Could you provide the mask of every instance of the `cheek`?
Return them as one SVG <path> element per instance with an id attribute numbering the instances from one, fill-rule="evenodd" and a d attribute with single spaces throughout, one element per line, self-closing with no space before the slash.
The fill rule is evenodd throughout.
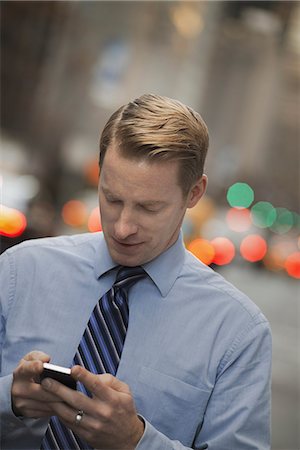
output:
<path id="1" fill-rule="evenodd" d="M 162 241 L 169 239 L 170 235 L 172 235 L 176 229 L 177 229 L 179 224 L 181 221 L 177 215 L 168 215 L 166 216 L 158 219 L 154 223 L 153 222 L 151 227 L 149 227 L 149 230 L 152 230 L 154 239 Z"/>
<path id="2" fill-rule="evenodd" d="M 113 222 L 117 220 L 117 214 L 115 210 L 113 208 L 106 205 L 105 206 L 105 202 L 100 203 L 100 210 L 101 220 L 104 224 L 105 221 L 106 223 L 109 222 L 109 223 Z"/>

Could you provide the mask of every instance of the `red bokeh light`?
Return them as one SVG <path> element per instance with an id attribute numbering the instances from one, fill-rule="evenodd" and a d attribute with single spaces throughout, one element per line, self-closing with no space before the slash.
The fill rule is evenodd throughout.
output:
<path id="1" fill-rule="evenodd" d="M 246 237 L 242 240 L 240 247 L 240 252 L 243 258 L 251 262 L 256 262 L 262 260 L 266 254 L 267 250 L 267 244 L 264 238 L 258 235 L 254 234 Z"/>
<path id="2" fill-rule="evenodd" d="M 214 264 L 221 265 L 225 265 L 230 263 L 233 259 L 235 255 L 235 249 L 234 245 L 231 240 L 225 237 L 217 237 L 210 242 L 213 246 L 215 253 L 214 257 L 212 261 Z"/>
<path id="3" fill-rule="evenodd" d="M 292 277 L 296 278 L 300 278 L 300 252 L 295 252 L 288 256 L 285 262 L 285 268 L 288 274 Z"/>
<path id="4" fill-rule="evenodd" d="M 231 208 L 227 213 L 226 217 L 226 221 L 230 229 L 237 232 L 243 232 L 248 230 L 251 226 L 251 219 L 250 212 L 248 209 L 244 208 Z"/>
<path id="5" fill-rule="evenodd" d="M 12 238 L 22 235 L 27 225 L 27 221 L 25 215 L 20 211 L 16 209 L 7 207 L 3 205 L 0 205 L 0 235 Z"/>

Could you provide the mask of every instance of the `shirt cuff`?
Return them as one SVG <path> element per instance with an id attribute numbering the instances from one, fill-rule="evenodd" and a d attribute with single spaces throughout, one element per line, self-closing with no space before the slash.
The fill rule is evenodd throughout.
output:
<path id="1" fill-rule="evenodd" d="M 14 430 L 20 427 L 22 420 L 15 415 L 12 410 L 11 396 L 12 375 L 8 375 L 0 378 L 0 405 L 1 403 L 0 417 L 1 429 L 3 434 L 8 434 Z"/>
<path id="2" fill-rule="evenodd" d="M 173 450 L 172 444 L 169 438 L 168 438 L 157 430 L 142 416 L 138 415 L 140 419 L 144 422 L 145 426 L 144 433 L 137 446 L 136 445 L 136 450 Z"/>

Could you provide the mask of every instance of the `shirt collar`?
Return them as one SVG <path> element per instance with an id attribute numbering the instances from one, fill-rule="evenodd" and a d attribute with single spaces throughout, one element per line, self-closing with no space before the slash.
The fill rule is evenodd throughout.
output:
<path id="1" fill-rule="evenodd" d="M 165 297 L 173 286 L 182 268 L 185 250 L 184 247 L 182 232 L 180 232 L 178 239 L 171 247 L 151 261 L 143 265 L 144 269 L 160 291 L 162 296 Z M 97 242 L 95 258 L 95 271 L 97 278 L 99 278 L 106 273 L 114 269 L 117 265 L 112 259 L 109 253 L 103 233 L 99 233 L 100 237 Z"/>
<path id="2" fill-rule="evenodd" d="M 108 250 L 108 249 L 104 236 L 103 232 L 101 232 L 98 237 L 95 254 L 95 265 L 94 265 L 96 277 L 99 278 L 106 273 L 118 266 L 112 259 Z"/>
<path id="3" fill-rule="evenodd" d="M 168 249 L 156 258 L 148 263 L 146 263 L 143 267 L 149 276 L 156 285 L 160 291 L 162 296 L 166 297 L 179 275 L 183 266 L 185 249 L 184 246 L 182 232 L 180 232 L 179 236 L 176 242 Z"/>

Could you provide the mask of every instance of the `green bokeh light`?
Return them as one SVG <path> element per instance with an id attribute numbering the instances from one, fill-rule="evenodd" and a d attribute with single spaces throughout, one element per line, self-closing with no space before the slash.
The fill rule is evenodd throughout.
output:
<path id="1" fill-rule="evenodd" d="M 276 210 L 277 216 L 275 221 L 271 227 L 269 228 L 273 231 L 280 234 L 283 234 L 287 232 L 293 227 L 294 221 L 294 216 L 292 212 L 285 208 L 276 208 Z"/>
<path id="2" fill-rule="evenodd" d="M 294 227 L 300 229 L 300 215 L 298 213 L 294 212 L 293 215 L 294 223 Z"/>
<path id="3" fill-rule="evenodd" d="M 271 203 L 262 201 L 257 203 L 251 208 L 251 217 L 254 225 L 259 226 L 257 227 L 264 228 L 271 227 L 274 223 L 276 219 L 277 215 L 277 211 L 276 210 Z"/>
<path id="4" fill-rule="evenodd" d="M 254 199 L 254 192 L 252 188 L 246 183 L 243 183 L 239 182 L 234 184 L 228 189 L 227 194 L 227 200 L 231 207 L 240 207 L 247 208 L 250 206 Z"/>

